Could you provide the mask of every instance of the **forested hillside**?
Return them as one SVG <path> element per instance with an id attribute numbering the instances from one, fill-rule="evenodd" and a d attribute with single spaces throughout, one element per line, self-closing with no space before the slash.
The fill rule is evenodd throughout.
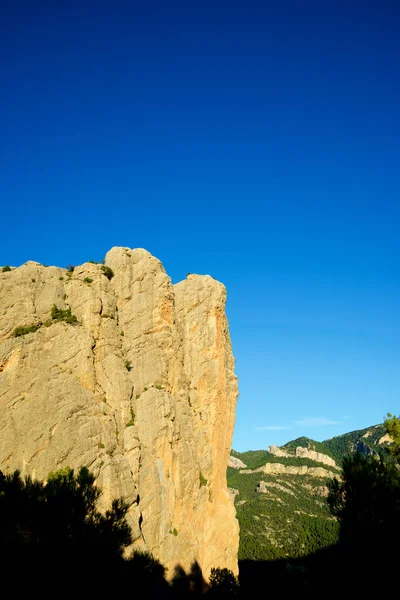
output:
<path id="1" fill-rule="evenodd" d="M 246 466 L 245 470 L 228 467 L 227 474 L 228 485 L 234 495 L 236 509 L 240 527 L 239 559 L 263 560 L 295 558 L 307 555 L 338 542 L 339 526 L 336 518 L 332 516 L 326 499 L 328 493 L 327 482 L 335 476 L 340 476 L 343 458 L 357 450 L 365 454 L 378 451 L 386 443 L 384 439 L 386 431 L 383 425 L 377 425 L 362 430 L 358 430 L 321 442 L 304 437 L 289 442 L 281 448 L 288 456 L 277 456 L 266 450 L 249 451 L 241 453 L 232 451 L 232 456 L 239 458 Z M 336 460 L 336 467 L 313 459 L 296 456 L 296 450 L 299 446 L 319 453 Z M 282 472 L 269 472 L 274 469 Z"/>

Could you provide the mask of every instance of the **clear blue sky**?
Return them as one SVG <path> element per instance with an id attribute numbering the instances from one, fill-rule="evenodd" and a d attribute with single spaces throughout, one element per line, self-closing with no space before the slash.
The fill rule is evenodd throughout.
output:
<path id="1" fill-rule="evenodd" d="M 228 313 L 240 390 L 233 447 L 238 450 L 263 448 L 305 435 L 319 440 L 380 422 L 387 411 L 399 413 L 400 371 L 400 251 L 400 5 L 397 0 L 357 1 L 310 1 L 150 2 L 86 0 L 1 0 L 0 7 L 0 187 L 1 216 L 0 264 L 19 265 L 30 259 L 62 266 L 101 259 L 111 246 L 145 247 L 160 259 L 175 283 L 191 272 L 210 274 L 227 285 Z"/>

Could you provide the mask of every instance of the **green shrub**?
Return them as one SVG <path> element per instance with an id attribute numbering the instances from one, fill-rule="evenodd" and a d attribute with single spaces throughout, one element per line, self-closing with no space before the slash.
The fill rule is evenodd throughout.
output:
<path id="1" fill-rule="evenodd" d="M 11 271 L 11 269 L 9 265 L 5 265 L 2 269 L 2 272 L 7 272 Z"/>
<path id="2" fill-rule="evenodd" d="M 175 528 L 171 530 L 169 530 L 169 533 L 175 536 L 179 535 L 178 534 L 178 532 L 176 528 Z"/>
<path id="3" fill-rule="evenodd" d="M 199 485 L 200 487 L 205 486 L 207 485 L 208 481 L 203 475 L 201 471 L 199 473 Z"/>
<path id="4" fill-rule="evenodd" d="M 104 275 L 105 275 L 110 281 L 114 275 L 114 274 L 111 268 L 107 266 L 103 265 L 102 264 L 101 270 Z"/>
<path id="5" fill-rule="evenodd" d="M 85 277 L 83 280 L 84 283 L 87 284 L 91 284 L 93 281 L 94 280 L 88 277 Z"/>
<path id="6" fill-rule="evenodd" d="M 66 274 L 69 278 L 70 277 L 72 276 L 72 271 L 67 271 Z"/>
<path id="7" fill-rule="evenodd" d="M 161 385 L 160 384 L 156 384 L 155 386 L 157 390 L 162 390 L 163 389 Z"/>
<path id="8" fill-rule="evenodd" d="M 51 317 L 54 322 L 65 322 L 69 324 L 77 324 L 77 317 L 71 314 L 71 308 L 65 309 L 59 309 L 54 303 L 51 310 Z"/>
<path id="9" fill-rule="evenodd" d="M 132 408 L 130 410 L 131 419 L 126 423 L 126 427 L 134 426 L 135 414 Z"/>
<path id="10" fill-rule="evenodd" d="M 15 328 L 13 333 L 14 337 L 19 337 L 27 334 L 36 332 L 40 327 L 41 327 L 42 323 L 37 323 L 39 324 L 33 324 L 29 326 L 20 326 Z"/>
<path id="11" fill-rule="evenodd" d="M 60 281 L 63 281 L 64 279 L 63 275 L 62 277 L 61 275 L 59 278 Z"/>
<path id="12" fill-rule="evenodd" d="M 75 266 L 70 264 L 68 265 L 67 266 L 67 271 L 72 274 L 75 269 Z"/>
<path id="13" fill-rule="evenodd" d="M 122 336 L 124 336 L 124 331 L 121 331 L 120 334 Z"/>
<path id="14" fill-rule="evenodd" d="M 105 447 L 106 446 L 102 443 L 99 443 L 99 448 L 104 449 Z"/>
<path id="15" fill-rule="evenodd" d="M 124 362 L 125 367 L 128 371 L 129 373 L 132 369 L 132 365 L 131 361 L 127 360 L 125 360 L 125 364 Z"/>
<path id="16" fill-rule="evenodd" d="M 207 595 L 211 597 L 230 598 L 235 596 L 238 597 L 240 590 L 240 585 L 238 580 L 231 571 L 226 568 L 212 568 L 209 580 L 210 589 Z"/>

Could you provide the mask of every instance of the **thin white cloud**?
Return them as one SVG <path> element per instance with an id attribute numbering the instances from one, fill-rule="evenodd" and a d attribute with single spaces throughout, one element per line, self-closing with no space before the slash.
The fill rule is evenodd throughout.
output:
<path id="1" fill-rule="evenodd" d="M 288 426 L 275 426 L 274 425 L 270 426 L 256 427 L 256 430 L 266 431 L 285 430 L 291 428 Z"/>
<path id="2" fill-rule="evenodd" d="M 334 425 L 338 425 L 342 423 L 341 421 L 336 421 L 324 418 L 313 418 L 307 417 L 301 420 L 293 422 L 299 426 L 321 426 Z"/>

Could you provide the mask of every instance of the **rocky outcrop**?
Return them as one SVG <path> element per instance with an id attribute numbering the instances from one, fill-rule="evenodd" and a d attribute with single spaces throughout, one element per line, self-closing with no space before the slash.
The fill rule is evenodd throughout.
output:
<path id="1" fill-rule="evenodd" d="M 269 446 L 267 452 L 277 457 L 287 457 L 291 456 L 290 454 L 278 447 L 274 445 L 270 445 L 272 446 Z"/>
<path id="2" fill-rule="evenodd" d="M 267 494 L 270 493 L 270 489 L 277 489 L 295 497 L 296 497 L 296 494 L 292 490 L 287 487 L 282 485 L 282 484 L 275 482 L 270 482 L 260 481 L 257 485 L 255 491 L 258 493 L 263 493 Z"/>
<path id="3" fill-rule="evenodd" d="M 336 468 L 338 467 L 334 459 L 322 453 L 318 452 L 305 448 L 298 446 L 295 451 L 295 456 L 301 458 L 307 458 L 320 463 Z"/>
<path id="4" fill-rule="evenodd" d="M 230 495 L 233 502 L 235 502 L 236 496 L 238 496 L 240 491 L 234 488 L 230 488 L 229 486 L 228 490 Z"/>
<path id="5" fill-rule="evenodd" d="M 268 463 L 254 470 L 248 469 L 242 469 L 238 472 L 242 474 L 249 474 L 258 472 L 276 475 L 276 474 L 293 475 L 307 475 L 313 477 L 319 477 L 317 478 L 326 477 L 331 478 L 335 477 L 339 478 L 337 474 L 321 467 L 296 466 L 290 466 L 279 463 Z"/>
<path id="6" fill-rule="evenodd" d="M 358 452 L 366 456 L 373 455 L 377 455 L 377 452 L 375 451 L 361 440 L 359 440 L 353 444 L 353 452 Z"/>
<path id="7" fill-rule="evenodd" d="M 306 458 L 335 468 L 339 468 L 338 467 L 335 461 L 330 457 L 322 453 L 311 450 L 311 449 L 298 446 L 295 450 L 295 457 L 302 458 Z M 277 457 L 282 457 L 286 458 L 294 456 L 293 455 L 282 449 L 276 446 L 272 445 L 268 449 L 269 453 Z"/>
<path id="8" fill-rule="evenodd" d="M 393 438 L 387 433 L 381 437 L 378 441 L 378 445 L 389 444 L 393 443 Z"/>
<path id="9" fill-rule="evenodd" d="M 230 452 L 238 391 L 225 310 L 226 292 L 224 286 L 209 276 L 189 275 L 186 280 L 173 286 L 160 261 L 144 250 L 115 247 L 107 253 L 104 266 L 88 262 L 70 271 L 29 262 L 0 276 L 0 470 L 20 469 L 22 474 L 44 479 L 50 471 L 69 466 L 76 469 L 85 464 L 94 473 L 103 493 L 104 506 L 109 505 L 112 498 L 122 496 L 130 505 L 128 516 L 134 539 L 134 547 L 151 551 L 171 572 L 177 563 L 186 568 L 196 559 L 207 577 L 212 567 L 226 567 L 237 573 L 238 526 L 226 482 L 226 469 Z"/>
<path id="10" fill-rule="evenodd" d="M 237 458 L 231 455 L 232 456 L 229 457 L 228 466 L 237 469 L 244 468 L 248 467 L 247 466 L 244 462 Z"/>

